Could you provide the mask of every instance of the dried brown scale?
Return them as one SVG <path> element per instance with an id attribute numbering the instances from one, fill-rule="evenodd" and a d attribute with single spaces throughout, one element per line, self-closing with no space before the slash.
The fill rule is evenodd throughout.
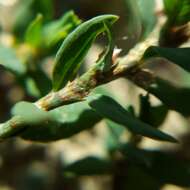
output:
<path id="1" fill-rule="evenodd" d="M 80 78 L 75 80 L 67 85 L 65 88 L 57 92 L 52 92 L 44 98 L 43 98 L 37 102 L 36 103 L 37 106 L 42 109 L 46 111 L 58 106 L 55 105 L 50 105 L 52 104 L 52 100 L 57 99 L 59 99 L 62 103 L 62 105 L 65 105 L 74 102 L 81 101 L 89 94 L 90 90 L 90 89 L 94 88 L 97 84 L 93 77 L 88 81 L 84 81 L 80 80 Z"/>
<path id="2" fill-rule="evenodd" d="M 53 92 L 52 92 L 50 93 L 46 96 L 41 99 L 39 100 L 41 101 L 37 101 L 35 104 L 37 107 L 45 111 L 47 110 L 47 103 L 49 100 L 50 99 L 51 99 L 53 95 L 52 96 Z"/>
<path id="3" fill-rule="evenodd" d="M 22 125 L 23 121 L 21 117 L 20 116 L 16 116 L 14 117 L 10 120 L 8 121 L 10 126 L 13 128 L 15 128 L 19 125 Z"/>
<path id="4" fill-rule="evenodd" d="M 18 123 L 17 123 L 14 121 L 10 121 L 9 125 L 13 128 L 17 128 L 16 127 Z"/>
<path id="5" fill-rule="evenodd" d="M 134 70 L 134 71 L 129 74 L 131 75 L 127 75 L 128 80 L 129 79 L 139 86 L 145 89 L 146 89 L 152 84 L 155 82 L 155 77 L 149 70 L 143 69 L 138 69 Z"/>
<path id="6" fill-rule="evenodd" d="M 83 98 L 86 94 L 84 90 L 83 90 L 78 86 L 73 83 L 72 82 L 73 86 L 69 88 L 62 92 L 61 90 L 59 93 L 60 100 L 61 98 L 63 102 L 70 102 L 79 101 L 83 99 Z"/>

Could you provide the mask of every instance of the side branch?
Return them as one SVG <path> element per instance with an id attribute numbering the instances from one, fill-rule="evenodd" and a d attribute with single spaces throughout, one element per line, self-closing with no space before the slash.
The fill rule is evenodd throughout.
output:
<path id="1" fill-rule="evenodd" d="M 57 92 L 51 92 L 47 95 L 34 103 L 40 110 L 48 111 L 58 107 L 76 102 L 85 100 L 85 99 L 92 90 L 98 86 L 102 85 L 117 79 L 123 77 L 127 78 L 138 85 L 144 88 L 148 87 L 148 85 L 154 81 L 154 77 L 151 73 L 144 70 L 141 67 L 143 63 L 140 60 L 146 48 L 157 43 L 156 37 L 154 32 L 148 39 L 134 47 L 128 54 L 127 56 L 120 58 L 114 59 L 112 67 L 107 71 L 102 71 L 100 66 L 96 64 L 88 71 L 80 77 L 69 83 L 62 89 Z M 20 131 L 24 130 L 27 126 L 24 120 L 18 116 L 11 117 L 11 119 L 4 123 L 0 124 L 0 139 L 3 140 L 12 136 Z"/>

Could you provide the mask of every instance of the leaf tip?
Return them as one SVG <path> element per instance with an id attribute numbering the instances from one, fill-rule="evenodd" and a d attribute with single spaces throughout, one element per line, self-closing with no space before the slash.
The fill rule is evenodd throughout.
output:
<path id="1" fill-rule="evenodd" d="M 165 140 L 172 143 L 179 143 L 179 141 L 174 137 L 165 133 L 165 138 L 166 137 Z M 166 136 L 167 135 L 167 138 Z"/>

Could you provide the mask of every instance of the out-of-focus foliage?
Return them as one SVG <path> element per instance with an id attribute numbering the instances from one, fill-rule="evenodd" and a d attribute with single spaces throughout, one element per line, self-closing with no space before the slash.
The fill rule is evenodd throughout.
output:
<path id="1" fill-rule="evenodd" d="M 190 1 L 188 0 L 173 0 L 175 1 L 169 0 L 164 0 L 165 12 L 167 16 L 167 21 L 162 29 L 161 33 L 160 34 L 160 44 L 161 46 L 172 47 L 177 47 L 188 39 L 188 26 L 187 26 L 190 19 Z"/>
<path id="2" fill-rule="evenodd" d="M 168 22 L 171 23 L 175 23 L 175 25 L 182 25 L 188 23 L 190 19 L 190 2 L 187 0 L 177 0 L 171 1 L 173 0 L 164 0 L 165 11 L 168 17 Z"/>
<path id="3" fill-rule="evenodd" d="M 26 0 L 21 0 L 16 10 L 16 12 L 14 20 L 15 20 L 13 28 L 14 32 L 21 37 L 22 35 L 22 34 L 30 22 L 35 18 L 36 14 L 40 13 L 43 14 L 44 18 L 46 22 L 52 20 L 54 12 L 53 5 L 53 1 L 51 0 L 40 0 L 42 1 L 34 0 L 30 0 L 24 1 Z"/>
<path id="4" fill-rule="evenodd" d="M 148 35 L 153 29 L 156 23 L 156 16 L 154 11 L 155 9 L 155 1 L 149 0 L 125 0 L 126 8 L 128 13 L 127 24 L 130 32 L 129 33 L 138 39 L 143 39 L 147 37 Z"/>
<path id="5" fill-rule="evenodd" d="M 0 32 L 0 63 L 2 67 L 0 71 L 0 118 L 3 120 L 11 115 L 12 119 L 0 124 L 0 136 L 2 140 L 7 138 L 18 137 L 28 141 L 22 146 L 17 138 L 0 145 L 0 187 L 5 184 L 14 189 L 24 190 L 37 189 L 41 190 L 68 189 L 91 189 L 86 185 L 80 185 L 87 181 L 86 177 L 94 178 L 101 175 L 100 179 L 103 189 L 124 190 L 162 190 L 168 183 L 182 187 L 190 188 L 190 173 L 189 140 L 179 136 L 180 144 L 176 145 L 179 140 L 162 127 L 167 124 L 168 116 L 173 113 L 179 114 L 188 124 L 190 112 L 190 87 L 176 84 L 177 78 L 172 66 L 181 69 L 189 75 L 190 67 L 190 48 L 179 47 L 189 40 L 190 4 L 190 0 L 163 0 L 163 10 L 157 12 L 156 1 L 152 0 L 121 0 L 127 11 L 128 17 L 123 24 L 127 25 L 130 37 L 134 37 L 137 45 L 148 39 L 152 31 L 159 42 L 156 46 L 147 47 L 148 42 L 144 44 L 144 53 L 139 52 L 135 52 L 132 56 L 140 53 L 139 59 L 132 62 L 133 67 L 126 61 L 118 70 L 114 70 L 120 63 L 123 57 L 119 57 L 116 46 L 117 33 L 116 22 L 119 18 L 110 11 L 110 14 L 97 15 L 85 22 L 88 17 L 80 19 L 80 11 L 76 13 L 71 10 L 65 11 L 66 4 L 74 2 L 46 0 L 20 0 L 15 6 L 14 20 L 8 32 L 3 26 Z M 97 59 L 88 71 L 81 67 L 94 44 L 106 40 L 107 45 L 99 55 Z M 130 78 L 132 82 L 128 92 L 124 91 L 125 81 L 123 81 L 121 91 L 118 84 L 112 91 L 109 85 L 107 92 L 105 88 L 107 83 L 118 78 L 127 76 L 133 68 Z M 144 64 L 156 65 L 158 56 L 161 60 L 162 71 L 170 70 L 170 81 L 161 76 L 157 76 L 157 71 L 145 70 Z M 137 94 L 132 97 L 137 98 L 138 102 L 126 103 L 115 97 L 114 93 L 122 94 L 134 92 L 135 84 L 143 88 L 143 93 L 138 89 Z M 85 144 L 91 145 L 90 150 L 85 154 L 74 159 L 66 154 L 70 151 L 73 155 L 77 154 L 78 148 L 75 144 L 81 144 L 83 152 L 86 148 Z M 61 143 L 60 151 L 50 152 L 56 143 Z M 149 73 L 150 79 L 143 75 L 135 76 L 139 70 Z M 143 143 L 151 139 L 155 141 L 151 141 L 152 148 L 145 148 Z M 97 2 L 104 8 L 112 6 L 112 0 L 109 6 L 106 1 Z M 98 144 L 98 150 L 103 154 L 98 154 L 94 149 L 94 138 Z M 152 142 L 160 142 L 162 148 L 157 149 Z M 15 98 L 20 93 L 21 98 L 12 102 L 10 97 Z M 106 85 L 90 93 L 95 87 L 102 84 Z M 53 104 L 54 109 L 50 110 L 46 103 Z M 125 66 L 130 70 L 119 73 Z M 109 177 L 109 181 L 103 182 L 105 176 Z M 162 18 L 166 17 L 166 22 L 162 25 Z M 63 139 L 63 142 L 47 143 Z M 187 129 L 187 139 L 189 139 L 189 129 Z M 95 189 L 99 189 L 97 180 Z M 84 74 L 81 78 L 80 68 Z M 79 7 L 80 1 L 74 4 Z M 116 29 L 116 34 L 113 34 L 113 29 Z M 36 144 L 41 141 L 45 144 Z M 170 149 L 171 142 L 174 148 Z M 64 13 L 58 16 L 58 12 Z M 64 98 L 65 104 L 61 104 Z M 167 68 L 165 62 L 169 63 Z M 183 125 L 178 128 L 185 128 Z"/>
<path id="6" fill-rule="evenodd" d="M 24 64 L 17 58 L 15 50 L 12 48 L 6 47 L 2 45 L 0 47 L 0 65 L 1 65 L 6 69 L 12 72 L 16 75 L 19 76 L 19 75 L 23 75 L 25 73 L 26 69 Z"/>

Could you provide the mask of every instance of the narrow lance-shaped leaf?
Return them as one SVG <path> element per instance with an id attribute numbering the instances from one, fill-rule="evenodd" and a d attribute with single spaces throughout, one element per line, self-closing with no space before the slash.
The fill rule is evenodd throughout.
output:
<path id="1" fill-rule="evenodd" d="M 89 156 L 84 158 L 83 158 L 65 166 L 64 171 L 67 172 L 72 173 L 76 175 L 97 175 L 106 174 L 112 172 L 113 168 L 113 164 L 111 161 L 106 159 L 93 156 Z"/>
<path id="2" fill-rule="evenodd" d="M 111 30 L 111 25 L 108 23 L 104 23 L 106 33 L 108 37 L 108 45 L 107 47 L 96 62 L 98 67 L 102 70 L 101 71 L 105 72 L 109 70 L 111 65 L 112 65 L 112 57 L 115 44 L 113 38 L 113 36 Z"/>
<path id="3" fill-rule="evenodd" d="M 124 126 L 130 131 L 135 134 L 139 134 L 145 136 L 155 139 L 157 139 L 165 141 L 176 142 L 176 139 L 175 139 L 169 135 L 164 133 L 159 130 L 154 128 L 147 124 L 142 122 L 133 116 L 119 104 L 114 100 L 107 96 L 96 95 L 98 96 L 90 97 L 88 98 L 89 104 L 93 109 L 103 116 L 115 122 Z"/>
<path id="4" fill-rule="evenodd" d="M 27 29 L 25 35 L 25 41 L 29 44 L 36 47 L 36 46 L 40 46 L 42 42 L 42 24 L 43 16 L 40 14 L 39 13 L 36 17 L 31 23 Z"/>
<path id="5" fill-rule="evenodd" d="M 142 95 L 139 96 L 140 102 L 140 106 L 139 117 L 142 121 L 151 125 L 155 127 L 157 127 L 161 125 L 164 121 L 167 115 L 168 111 L 168 109 L 166 105 L 160 104 L 162 105 L 158 105 L 152 106 L 150 100 L 149 95 L 144 96 Z"/>
<path id="6" fill-rule="evenodd" d="M 153 46 L 150 46 L 145 52 L 142 59 L 145 60 L 146 60 L 153 57 L 161 57 L 166 59 L 172 62 L 181 67 L 187 71 L 190 72 L 190 48 L 165 48 Z"/>
<path id="7" fill-rule="evenodd" d="M 106 23 L 113 24 L 118 18 L 117 16 L 111 15 L 102 15 L 104 16 L 99 16 L 85 22 L 78 27 L 65 39 L 58 52 L 55 59 L 55 64 L 53 72 L 53 87 L 54 91 L 56 91 L 63 87 L 68 81 L 73 79 L 73 78 L 76 74 L 80 66 L 80 65 L 92 44 L 95 39 L 98 35 L 106 30 L 105 25 Z"/>
<path id="8" fill-rule="evenodd" d="M 175 85 L 170 82 L 157 77 L 155 80 L 146 90 L 153 94 L 157 97 L 169 108 L 175 110 L 179 112 L 185 116 L 189 116 L 190 114 L 190 106 L 189 108 L 190 102 L 190 88 L 180 87 Z"/>

